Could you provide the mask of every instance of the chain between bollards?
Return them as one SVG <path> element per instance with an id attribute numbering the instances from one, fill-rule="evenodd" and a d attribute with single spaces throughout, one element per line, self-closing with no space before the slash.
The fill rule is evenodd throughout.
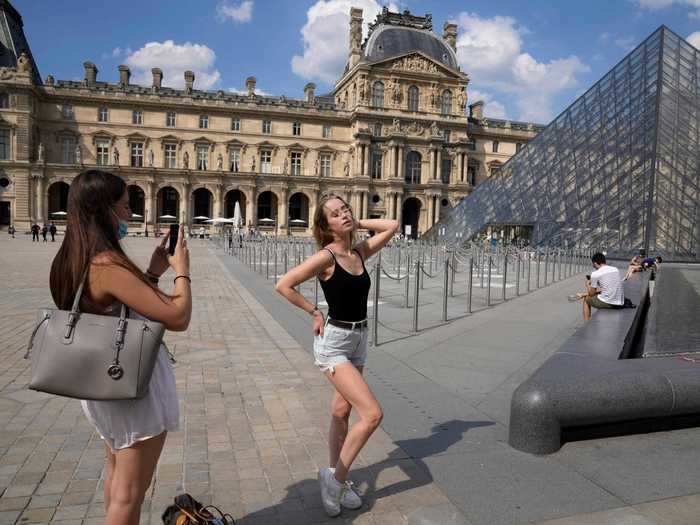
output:
<path id="1" fill-rule="evenodd" d="M 502 300 L 504 303 L 507 299 L 506 295 L 507 291 L 507 257 L 507 253 L 504 253 L 503 266 L 503 272 L 502 295 Z"/>
<path id="2" fill-rule="evenodd" d="M 467 294 L 467 312 L 471 314 L 472 312 L 472 304 L 473 282 L 473 264 L 474 262 L 473 257 L 470 257 L 469 262 L 469 266 Z"/>
<path id="3" fill-rule="evenodd" d="M 444 266 L 443 293 L 443 304 L 442 321 L 445 322 L 447 321 L 447 306 L 449 286 L 449 270 L 450 266 L 449 259 L 445 257 Z"/>
<path id="4" fill-rule="evenodd" d="M 521 264 L 520 253 L 516 254 L 516 287 L 515 294 L 517 298 L 520 294 L 520 280 L 521 268 Z"/>
<path id="5" fill-rule="evenodd" d="M 487 273 L 487 286 L 486 303 L 487 307 L 491 305 L 491 284 L 492 262 L 492 257 L 493 256 L 489 255 L 487 261 L 488 266 Z"/>

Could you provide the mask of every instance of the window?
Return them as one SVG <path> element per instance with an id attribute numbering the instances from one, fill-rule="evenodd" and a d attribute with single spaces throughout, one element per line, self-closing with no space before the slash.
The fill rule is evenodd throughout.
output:
<path id="1" fill-rule="evenodd" d="M 382 179 L 382 158 L 383 156 L 381 152 L 372 152 L 371 163 L 371 175 L 372 179 Z"/>
<path id="2" fill-rule="evenodd" d="M 101 106 L 98 110 L 98 121 L 101 122 L 108 122 L 108 108 L 105 106 Z"/>
<path id="3" fill-rule="evenodd" d="M 380 81 L 375 81 L 372 87 L 372 107 L 379 108 L 384 107 L 384 84 Z"/>
<path id="4" fill-rule="evenodd" d="M 499 175 L 501 172 L 501 164 L 499 163 L 495 163 L 490 166 L 490 173 L 489 173 L 491 177 Z"/>
<path id="5" fill-rule="evenodd" d="M 376 136 L 381 136 L 382 132 L 382 124 L 378 122 L 379 123 L 375 123 L 373 127 L 373 135 Z"/>
<path id="6" fill-rule="evenodd" d="M 0 160 L 8 160 L 11 158 L 10 151 L 11 153 L 10 134 L 10 129 L 0 129 Z"/>
<path id="7" fill-rule="evenodd" d="M 302 163 L 302 154 L 299 152 L 291 152 L 290 156 L 291 162 L 291 175 L 301 175 Z"/>
<path id="8" fill-rule="evenodd" d="M 197 170 L 208 170 L 208 162 L 209 146 L 205 144 L 199 144 L 196 146 L 197 164 Z"/>
<path id="9" fill-rule="evenodd" d="M 497 153 L 499 150 L 499 141 L 495 140 L 494 140 L 492 144 L 492 151 L 493 153 Z"/>
<path id="10" fill-rule="evenodd" d="M 63 136 L 61 140 L 62 162 L 65 164 L 75 164 L 75 156 L 76 140 L 74 136 Z"/>
<path id="11" fill-rule="evenodd" d="M 441 114 L 445 115 L 449 115 L 452 111 L 452 95 L 450 90 L 444 90 L 442 94 L 441 101 Z"/>
<path id="12" fill-rule="evenodd" d="M 271 134 L 271 121 L 266 119 L 262 121 L 262 133 L 265 134 Z"/>
<path id="13" fill-rule="evenodd" d="M 448 158 L 442 158 L 441 165 L 441 182 L 445 184 L 450 184 L 450 177 L 452 166 L 452 160 Z"/>
<path id="14" fill-rule="evenodd" d="M 331 177 L 331 154 L 323 153 L 320 157 L 320 175 L 323 177 Z"/>
<path id="15" fill-rule="evenodd" d="M 62 118 L 67 119 L 73 119 L 74 117 L 74 110 L 72 104 L 68 103 L 66 103 L 62 105 Z"/>
<path id="16" fill-rule="evenodd" d="M 475 139 L 471 138 L 469 138 L 467 142 L 467 149 L 473 151 L 477 150 L 476 149 L 476 143 Z"/>
<path id="17" fill-rule="evenodd" d="M 301 134 L 301 123 L 296 121 L 292 123 L 292 134 L 295 136 L 300 136 Z"/>
<path id="18" fill-rule="evenodd" d="M 332 135 L 332 129 L 330 125 L 328 125 L 324 124 L 322 130 L 322 137 L 325 138 L 330 138 Z"/>
<path id="19" fill-rule="evenodd" d="M 407 161 L 407 168 L 405 174 L 405 182 L 409 184 L 420 184 L 421 174 L 421 164 L 422 158 L 419 152 L 412 151 L 408 154 Z"/>
<path id="20" fill-rule="evenodd" d="M 232 117 L 231 120 L 231 130 L 234 131 L 240 131 L 241 126 L 241 122 L 239 117 Z"/>
<path id="21" fill-rule="evenodd" d="M 130 163 L 131 167 L 143 167 L 144 148 L 144 144 L 141 142 L 131 142 L 130 145 Z"/>
<path id="22" fill-rule="evenodd" d="M 109 141 L 104 139 L 96 140 L 96 164 L 102 166 L 107 166 L 109 163 Z"/>
<path id="23" fill-rule="evenodd" d="M 447 130 L 443 130 L 443 142 L 448 143 L 450 142 L 451 131 L 446 129 Z"/>
<path id="24" fill-rule="evenodd" d="M 229 155 L 230 157 L 229 162 L 230 172 L 240 172 L 240 149 L 231 149 Z"/>
<path id="25" fill-rule="evenodd" d="M 176 113 L 172 111 L 168 111 L 166 114 L 166 127 L 175 127 L 176 125 Z"/>
<path id="26" fill-rule="evenodd" d="M 0 93 L 0 109 L 5 109 L 9 108 L 9 95 L 6 93 Z"/>
<path id="27" fill-rule="evenodd" d="M 477 167 L 478 166 L 470 162 L 468 163 L 467 172 L 467 182 L 472 186 L 476 185 Z"/>
<path id="28" fill-rule="evenodd" d="M 522 143 L 516 143 L 516 153 L 520 151 L 523 148 L 524 144 Z"/>
<path id="29" fill-rule="evenodd" d="M 141 110 L 133 110 L 132 115 L 132 124 L 140 125 L 143 124 L 143 114 Z"/>
<path id="30" fill-rule="evenodd" d="M 199 128 L 202 129 L 208 129 L 209 125 L 209 119 L 208 115 L 200 115 L 199 120 Z"/>
<path id="31" fill-rule="evenodd" d="M 260 154 L 260 173 L 271 173 L 271 162 L 272 152 L 269 150 L 263 150 Z"/>
<path id="32" fill-rule="evenodd" d="M 173 169 L 177 167 L 177 144 L 167 144 L 167 142 L 164 146 L 164 167 L 167 168 Z"/>
<path id="33" fill-rule="evenodd" d="M 414 86 L 410 86 L 408 90 L 408 111 L 418 111 L 419 107 L 419 91 L 418 87 Z"/>

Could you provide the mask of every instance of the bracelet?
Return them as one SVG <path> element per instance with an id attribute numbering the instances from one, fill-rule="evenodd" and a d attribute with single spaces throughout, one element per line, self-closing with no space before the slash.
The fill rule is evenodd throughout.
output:
<path id="1" fill-rule="evenodd" d="M 316 312 L 320 312 L 321 314 L 323 313 L 319 310 L 318 306 L 314 306 L 314 307 L 310 313 L 311 316 L 314 316 Z"/>
<path id="2" fill-rule="evenodd" d="M 179 275 L 175 277 L 173 281 L 175 283 L 178 278 L 183 278 L 187 279 L 187 280 L 191 285 L 191 279 L 189 276 L 185 275 Z"/>
<path id="3" fill-rule="evenodd" d="M 156 275 L 149 270 L 147 269 L 145 272 L 146 277 L 152 282 L 156 284 L 157 284 L 159 280 L 159 276 Z"/>

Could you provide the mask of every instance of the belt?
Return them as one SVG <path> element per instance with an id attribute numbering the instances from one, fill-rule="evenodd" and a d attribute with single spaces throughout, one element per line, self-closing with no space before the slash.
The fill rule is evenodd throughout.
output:
<path id="1" fill-rule="evenodd" d="M 354 322 L 350 322 L 332 319 L 328 319 L 327 324 L 342 328 L 350 329 L 361 328 L 367 327 L 367 320 L 365 319 L 360 321 Z"/>

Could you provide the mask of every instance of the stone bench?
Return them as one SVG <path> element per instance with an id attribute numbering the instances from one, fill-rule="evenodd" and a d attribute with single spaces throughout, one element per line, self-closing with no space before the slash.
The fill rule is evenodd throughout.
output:
<path id="1" fill-rule="evenodd" d="M 700 371 L 695 363 L 675 356 L 643 359 L 629 358 L 632 351 L 641 344 L 644 324 L 650 302 L 648 273 L 636 273 L 625 284 L 625 296 L 638 306 L 634 309 L 595 311 L 591 320 L 586 323 L 527 380 L 514 391 L 511 402 L 509 433 L 509 444 L 515 449 L 534 454 L 551 454 L 561 447 L 562 430 L 593 425 L 628 422 L 700 413 Z"/>

